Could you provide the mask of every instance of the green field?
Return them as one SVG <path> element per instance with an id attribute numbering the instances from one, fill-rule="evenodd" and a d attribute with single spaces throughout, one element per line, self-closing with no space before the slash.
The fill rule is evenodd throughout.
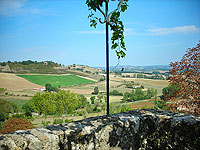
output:
<path id="1" fill-rule="evenodd" d="M 2 96 L 0 99 L 3 100 L 5 100 L 13 103 L 16 104 L 18 109 L 21 109 L 22 107 L 28 100 L 18 98 L 12 97 L 6 97 L 2 98 Z"/>
<path id="2" fill-rule="evenodd" d="M 53 87 L 66 86 L 74 85 L 83 84 L 91 82 L 95 82 L 94 81 L 79 77 L 75 75 L 67 75 L 63 76 L 55 75 L 16 75 L 23 78 L 33 83 L 40 85 L 45 86 L 46 83 L 50 83 Z"/>

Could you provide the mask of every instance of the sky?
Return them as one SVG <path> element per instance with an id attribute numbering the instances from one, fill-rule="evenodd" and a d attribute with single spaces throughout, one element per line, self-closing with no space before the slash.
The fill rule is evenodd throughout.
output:
<path id="1" fill-rule="evenodd" d="M 105 67 L 105 24 L 98 24 L 96 29 L 90 27 L 88 16 L 90 12 L 85 4 L 86 0 L 0 0 L 0 62 L 32 60 L 37 61 L 43 61 L 50 60 L 64 65 L 79 64 L 95 67 Z M 124 23 L 125 29 L 125 39 L 127 50 L 126 57 L 120 60 L 120 65 L 131 65 L 135 66 L 154 65 L 167 65 L 171 62 L 179 61 L 189 48 L 195 47 L 200 42 L 200 0 L 129 0 L 129 6 L 127 11 L 121 15 L 121 19 Z M 114 66 L 119 62 L 114 51 L 110 49 L 110 65 Z M 109 10 L 111 11 L 117 6 L 117 1 L 110 1 Z M 96 12 L 98 17 L 103 17 L 100 13 Z"/>

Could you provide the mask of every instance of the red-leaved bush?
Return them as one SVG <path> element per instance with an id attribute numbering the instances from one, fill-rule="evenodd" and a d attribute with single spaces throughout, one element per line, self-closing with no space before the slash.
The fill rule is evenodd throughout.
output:
<path id="1" fill-rule="evenodd" d="M 24 130 L 33 128 L 33 127 L 32 123 L 29 122 L 22 118 L 12 118 L 14 119 L 10 119 L 6 121 L 3 125 L 3 127 L 1 131 L 0 132 L 1 134 L 5 134 L 13 132 L 19 130 Z"/>
<path id="2" fill-rule="evenodd" d="M 178 89 L 175 94 L 176 94 L 176 97 L 171 97 L 170 100 L 177 100 L 177 97 L 179 97 L 179 101 L 177 101 L 169 107 L 175 111 L 178 110 L 184 111 L 190 114 L 192 114 L 198 116 L 200 115 L 200 42 L 196 47 L 188 49 L 186 54 L 182 57 L 181 61 L 179 62 L 170 63 L 170 67 L 173 68 L 168 72 L 171 74 L 170 79 L 170 84 L 180 86 L 176 88 Z"/>

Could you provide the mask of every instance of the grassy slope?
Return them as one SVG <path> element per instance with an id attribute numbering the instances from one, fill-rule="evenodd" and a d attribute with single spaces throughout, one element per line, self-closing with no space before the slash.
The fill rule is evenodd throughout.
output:
<path id="1" fill-rule="evenodd" d="M 82 84 L 90 82 L 94 82 L 93 81 L 79 77 L 75 75 L 57 76 L 59 75 L 16 75 L 23 78 L 27 80 L 36 84 L 38 84 L 44 86 L 45 86 L 46 83 L 50 83 L 53 87 L 64 86 L 74 85 L 78 84 Z"/>
<path id="2" fill-rule="evenodd" d="M 28 100 L 22 99 L 19 97 L 14 98 L 16 97 L 0 97 L 0 99 L 8 101 L 16 104 L 18 109 L 21 109 L 22 107 Z"/>

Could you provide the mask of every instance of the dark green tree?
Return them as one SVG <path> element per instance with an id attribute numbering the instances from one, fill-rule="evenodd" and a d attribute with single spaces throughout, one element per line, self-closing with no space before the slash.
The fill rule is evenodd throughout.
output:
<path id="1" fill-rule="evenodd" d="M 45 86 L 46 91 L 50 92 L 52 88 L 52 85 L 50 83 L 46 83 Z"/>
<path id="2" fill-rule="evenodd" d="M 33 109 L 31 108 L 30 103 L 29 101 L 25 103 L 22 107 L 22 109 L 26 110 L 25 111 L 25 116 L 32 116 Z"/>
<path id="3" fill-rule="evenodd" d="M 76 107 L 81 108 L 87 107 L 85 106 L 90 102 L 88 102 L 86 97 L 83 95 L 78 95 L 79 105 Z"/>
<path id="4" fill-rule="evenodd" d="M 90 97 L 91 103 L 92 104 L 94 104 L 95 98 L 95 96 L 91 96 L 93 97 Z"/>
<path id="5" fill-rule="evenodd" d="M 97 95 L 98 95 L 99 91 L 98 87 L 95 87 L 94 90 L 95 91 L 91 93 Z"/>

